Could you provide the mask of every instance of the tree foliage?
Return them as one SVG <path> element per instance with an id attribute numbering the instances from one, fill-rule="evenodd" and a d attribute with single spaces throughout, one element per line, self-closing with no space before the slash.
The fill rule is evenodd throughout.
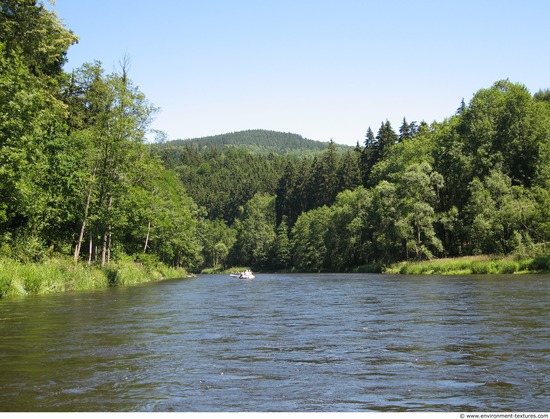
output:
<path id="1" fill-rule="evenodd" d="M 388 121 L 382 122 L 376 134 L 369 126 L 363 143 L 354 148 L 308 140 L 294 134 L 252 130 L 187 141 L 169 141 L 159 132 L 157 144 L 146 144 L 150 123 L 157 110 L 131 80 L 125 60 L 119 70 L 107 75 L 99 62 L 87 63 L 67 74 L 63 69 L 68 48 L 79 40 L 40 1 L 0 0 L 0 253 L 26 261 L 42 259 L 55 252 L 74 257 L 75 263 L 96 262 L 105 265 L 118 258 L 130 258 L 140 263 L 163 263 L 195 269 L 245 264 L 255 268 L 312 271 L 346 271 L 356 266 L 485 253 L 537 253 L 550 241 L 550 95 L 548 89 L 531 94 L 524 85 L 503 80 L 478 91 L 468 103 L 462 100 L 456 113 L 440 123 L 409 122 L 404 117 L 397 133 Z"/>
<path id="2" fill-rule="evenodd" d="M 154 108 L 132 82 L 125 67 L 119 72 L 106 75 L 98 62 L 86 64 L 69 75 L 62 70 L 68 47 L 78 39 L 41 2 L 4 0 L 0 7 L 0 249 L 13 255 L 9 249 L 27 249 L 17 255 L 31 260 L 44 257 L 47 252 L 73 253 L 77 263 L 84 259 L 97 259 L 106 265 L 112 256 L 134 254 L 137 259 L 151 252 L 156 259 L 175 265 L 195 266 L 200 263 L 200 247 L 196 237 L 197 207 L 187 195 L 179 179 L 166 169 L 144 141 Z"/>

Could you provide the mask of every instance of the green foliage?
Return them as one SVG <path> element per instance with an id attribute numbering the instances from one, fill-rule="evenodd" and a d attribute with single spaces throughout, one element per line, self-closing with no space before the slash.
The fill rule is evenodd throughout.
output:
<path id="1" fill-rule="evenodd" d="M 360 156 L 356 150 L 351 150 L 343 154 L 338 154 L 334 143 L 329 143 L 329 148 L 312 160 L 304 159 L 300 162 L 289 161 L 284 168 L 276 190 L 276 214 L 278 223 L 285 217 L 290 228 L 293 226 L 300 214 L 306 211 L 324 206 L 329 206 L 334 203 L 338 194 L 347 189 L 353 189 L 361 185 Z"/>
<path id="2" fill-rule="evenodd" d="M 290 214 L 289 207 L 299 214 L 292 237 L 295 268 L 302 270 L 349 270 L 351 266 L 368 266 L 372 264 L 386 264 L 405 259 L 422 260 L 444 255 L 457 256 L 484 253 L 507 254 L 511 253 L 536 254 L 541 251 L 539 244 L 549 242 L 549 168 L 550 114 L 542 93 L 534 98 L 522 86 L 503 81 L 477 93 L 469 105 L 463 104 L 458 114 L 439 124 L 409 124 L 404 120 L 398 139 L 388 123 L 383 123 L 376 138 L 369 128 L 360 161 L 363 183 L 368 187 L 369 197 L 361 208 L 352 210 L 335 200 L 325 210 L 299 208 L 287 194 L 298 189 L 299 179 L 309 177 L 307 170 L 297 170 L 288 166 L 278 189 L 278 210 L 285 215 Z M 520 270 L 517 262 L 508 260 L 501 263 L 478 263 L 453 266 L 452 272 L 506 273 Z M 323 174 L 317 159 L 309 173 Z M 352 236 L 347 235 L 351 228 L 357 233 Z M 350 249 L 349 243 L 361 245 Z M 430 266 L 430 270 L 437 271 L 438 267 Z"/>
<path id="3" fill-rule="evenodd" d="M 67 50 L 71 45 L 77 42 L 78 38 L 70 31 L 65 28 L 55 14 L 45 8 L 42 2 L 13 0 L 1 0 L 0 5 L 0 39 L 5 41 L 8 54 L 23 56 L 25 64 L 34 75 L 45 77 L 57 76 L 61 73 Z"/>
<path id="4" fill-rule="evenodd" d="M 330 215 L 330 209 L 325 206 L 303 213 L 298 219 L 292 230 L 293 266 L 296 271 L 305 272 L 319 272 L 324 270 L 327 254 L 327 244 L 328 222 Z"/>
<path id="5" fill-rule="evenodd" d="M 207 210 L 207 219 L 223 219 L 230 226 L 239 215 L 239 208 L 243 206 L 257 193 L 263 193 L 274 194 L 279 180 L 280 170 L 285 160 L 280 156 L 274 156 L 254 155 L 242 149 L 232 149 L 222 152 L 215 148 L 201 152 L 198 148 L 188 145 L 175 149 L 176 155 L 172 154 L 172 149 L 165 149 L 160 151 L 164 165 L 177 171 L 189 194 L 197 204 Z"/>
<path id="6" fill-rule="evenodd" d="M 530 245 L 532 241 L 531 237 L 536 235 L 536 225 L 535 221 L 536 203 L 527 189 L 521 186 L 513 186 L 510 178 L 494 168 L 482 183 L 477 177 L 470 185 L 471 193 L 471 198 L 465 210 L 469 220 L 469 230 L 471 253 L 497 253 L 504 254 L 519 250 Z"/>
<path id="7" fill-rule="evenodd" d="M 119 262 L 136 259 L 148 269 L 167 264 L 192 267 L 201 263 L 200 246 L 197 235 L 198 208 L 188 196 L 180 181 L 143 142 L 155 109 L 128 77 L 127 68 L 123 63 L 120 73 L 105 74 L 100 63 L 86 64 L 71 74 L 64 73 L 62 69 L 68 47 L 78 39 L 41 3 L 5 0 L 0 3 L 0 178 L 0 247 L 3 255 L 30 265 L 49 260 L 56 251 L 67 255 L 74 249 L 75 263 L 89 255 L 80 248 L 90 246 L 93 260 L 108 266 L 111 256 Z M 25 280 L 15 281 L 26 292 L 42 292 L 47 280 L 28 271 Z M 112 265 L 108 268 L 118 273 L 117 277 L 110 275 L 113 283 L 133 282 Z"/>
<path id="8" fill-rule="evenodd" d="M 232 257 L 232 260 L 236 261 L 256 267 L 270 266 L 273 255 L 276 238 L 275 209 L 275 196 L 264 194 L 257 194 L 243 207 L 241 217 L 236 221 L 237 238 Z"/>
<path id="9" fill-rule="evenodd" d="M 546 256 L 541 256 L 534 258 L 504 257 L 486 256 L 477 256 L 475 257 L 466 257 L 451 259 L 445 259 L 422 262 L 402 262 L 389 267 L 384 271 L 387 273 L 417 275 L 454 275 L 475 274 L 479 275 L 492 274 L 510 274 L 550 272 L 550 257 Z"/>
<path id="10" fill-rule="evenodd" d="M 504 173 L 510 177 L 514 184 L 529 186 L 536 180 L 537 169 L 540 165 L 540 148 L 543 143 L 548 141 L 546 127 L 541 127 L 539 120 L 539 108 L 531 95 L 524 86 L 506 81 L 499 81 L 489 89 L 482 89 L 475 95 L 467 109 L 460 116 L 459 132 L 465 142 L 467 152 L 473 160 L 474 166 L 483 171 L 477 171 L 477 175 L 487 175 L 495 165 L 500 164 Z"/>
<path id="11" fill-rule="evenodd" d="M 528 261 L 528 269 L 532 271 L 543 272 L 549 272 L 550 270 L 550 257 L 549 255 L 546 255 L 542 256 L 538 256 Z"/>
<path id="12" fill-rule="evenodd" d="M 292 258 L 291 246 L 287 222 L 285 217 L 278 226 L 275 247 L 275 267 L 278 269 L 282 269 L 287 270 L 290 266 Z"/>
<path id="13" fill-rule="evenodd" d="M 389 121 L 384 122 L 386 123 L 382 123 L 377 135 L 374 139 L 373 134 L 369 126 L 367 133 L 362 159 L 364 172 L 363 177 L 364 184 L 367 186 L 373 186 L 376 182 L 371 178 L 373 169 L 378 163 L 387 159 L 392 149 L 399 140 L 399 138 L 393 129 Z"/>
<path id="14" fill-rule="evenodd" d="M 198 227 L 198 209 L 192 199 L 187 195 L 181 182 L 174 172 L 165 170 L 157 180 L 156 192 L 151 203 L 153 211 L 150 215 L 151 225 L 150 247 L 152 252 L 158 255 L 161 261 L 175 267 L 185 267 L 193 269 L 200 265 L 201 261 Z M 140 238 L 145 241 L 145 234 Z"/>
<path id="15" fill-rule="evenodd" d="M 210 267 L 217 271 L 231 264 L 266 269 L 316 271 L 378 270 L 395 262 L 481 254 L 520 254 L 523 260 L 451 262 L 449 271 L 488 273 L 546 269 L 550 235 L 550 103 L 548 89 L 532 94 L 522 85 L 503 80 L 477 92 L 467 105 L 463 100 L 456 114 L 437 124 L 402 121 L 398 135 L 388 121 L 382 122 L 376 135 L 369 127 L 363 146 L 350 147 L 312 141 L 295 134 L 253 130 L 191 140 L 144 144 L 155 108 L 130 79 L 126 62 L 118 71 L 107 75 L 99 62 L 85 64 L 68 75 L 63 69 L 68 48 L 78 40 L 41 1 L 0 0 L 0 256 L 6 259 L 0 267 L 0 294 L 9 295 L 132 283 L 143 280 L 143 274 L 158 278 L 167 266 L 198 271 Z M 440 270 L 438 265 L 407 265 L 397 270 Z M 73 253 L 74 266 L 47 262 L 60 255 L 66 259 Z M 102 265 L 101 278 L 85 262 Z"/>
<path id="16" fill-rule="evenodd" d="M 202 252 L 204 262 L 207 266 L 211 266 L 215 269 L 224 268 L 230 250 L 234 245 L 237 239 L 237 231 L 229 226 L 222 220 L 213 220 L 204 219 L 199 225 L 199 232 L 201 236 Z"/>
<path id="17" fill-rule="evenodd" d="M 22 262 L 10 258 L 0 257 L 0 298 L 34 294 L 43 294 L 67 291 L 77 291 L 104 288 L 110 286 L 129 285 L 154 280 L 159 280 L 167 278 L 183 277 L 187 275 L 185 271 L 178 269 L 170 269 L 165 266 L 147 267 L 130 261 L 114 263 L 103 269 L 92 265 L 75 266 L 70 258 L 57 256 L 39 263 L 33 262 Z"/>
<path id="18" fill-rule="evenodd" d="M 352 267 L 351 272 L 358 273 L 381 273 L 385 270 L 384 269 L 383 265 L 379 263 L 369 263 L 371 264 L 366 264 Z"/>
<path id="19" fill-rule="evenodd" d="M 312 157 L 330 147 L 329 143 L 311 140 L 296 134 L 265 130 L 248 130 L 237 132 L 194 139 L 169 141 L 158 147 L 162 149 L 174 149 L 176 150 L 182 146 L 195 146 L 202 151 L 214 147 L 221 152 L 227 151 L 231 149 L 238 149 L 245 150 L 254 155 L 267 155 L 271 154 L 292 156 L 301 158 L 306 157 Z M 348 150 L 349 146 L 338 145 L 336 147 L 339 152 L 343 152 Z"/>
<path id="20" fill-rule="evenodd" d="M 185 165 L 179 168 L 187 185 L 198 185 L 194 197 L 212 191 L 211 187 L 220 184 L 201 204 L 208 209 L 233 207 L 231 216 L 222 215 L 217 209 L 211 219 L 223 218 L 243 235 L 243 209 L 257 192 L 275 194 L 275 225 L 269 228 L 273 249 L 263 251 L 261 265 L 303 271 L 353 270 L 354 266 L 371 266 L 375 270 L 399 260 L 424 260 L 446 255 L 457 256 L 482 253 L 507 254 L 513 252 L 532 254 L 538 249 L 537 243 L 546 242 L 550 236 L 548 187 L 549 161 L 550 114 L 542 93 L 533 98 L 523 86 L 504 81 L 478 92 L 467 106 L 463 101 L 459 113 L 440 123 L 408 123 L 405 118 L 397 136 L 388 122 L 382 123 L 376 137 L 369 128 L 364 146 L 340 155 L 332 145 L 312 159 L 281 159 L 274 169 L 270 182 L 278 178 L 277 187 L 261 188 L 265 181 L 249 189 L 249 195 L 239 192 L 237 185 L 247 182 L 218 162 L 226 162 L 227 152 L 185 149 Z M 243 244 L 239 239 L 230 253 L 233 262 L 255 263 L 248 237 Z M 515 262 L 508 262 L 506 267 L 469 266 L 467 270 L 511 272 L 516 269 Z M 247 161 L 254 167 L 254 156 L 243 151 L 233 154 L 232 162 Z M 236 198 L 231 205 L 221 204 L 225 191 L 234 191 L 229 195 Z M 263 177 L 262 167 L 256 167 L 256 178 Z M 527 169 L 525 152 L 534 165 Z M 263 219 L 257 212 L 249 221 Z M 457 265 L 455 272 L 467 269 Z M 259 225 L 272 225 L 264 220 Z"/>

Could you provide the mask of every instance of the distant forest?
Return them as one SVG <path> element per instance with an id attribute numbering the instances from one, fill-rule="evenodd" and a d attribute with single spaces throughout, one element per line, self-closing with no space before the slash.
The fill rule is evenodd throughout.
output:
<path id="1" fill-rule="evenodd" d="M 504 79 L 478 91 L 468 103 L 460 102 L 455 114 L 442 121 L 430 123 L 403 120 L 398 128 L 385 121 L 366 132 L 355 148 L 316 142 L 292 134 L 253 130 L 193 140 L 147 144 L 146 137 L 156 110 L 131 79 L 124 61 L 117 72 L 106 73 L 100 62 L 90 62 L 69 73 L 63 70 L 67 50 L 78 38 L 40 3 L 1 0 L 0 19 L 0 257 L 24 261 L 44 261 L 51 257 L 68 257 L 79 263 L 90 260 L 103 266 L 121 259 L 151 264 L 160 263 L 195 270 L 247 265 L 256 270 L 323 271 L 348 271 L 361 266 L 383 266 L 393 262 L 481 254 L 547 254 L 550 241 L 550 90 L 530 93 L 524 85 Z"/>
<path id="2" fill-rule="evenodd" d="M 297 157 L 312 157 L 317 153 L 326 149 L 328 143 L 307 139 L 297 134 L 257 129 L 217 135 L 193 139 L 168 141 L 166 146 L 171 147 L 175 147 L 192 144 L 197 146 L 201 150 L 211 147 L 215 147 L 220 151 L 225 151 L 232 148 L 242 149 L 250 152 L 254 154 L 276 154 L 291 155 Z M 351 147 L 343 145 L 336 145 L 337 150 L 344 151 Z"/>

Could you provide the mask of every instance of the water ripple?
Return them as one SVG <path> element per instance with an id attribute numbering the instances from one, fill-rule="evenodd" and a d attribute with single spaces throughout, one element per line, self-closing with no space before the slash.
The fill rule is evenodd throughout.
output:
<path id="1" fill-rule="evenodd" d="M 512 276 L 475 278 L 382 276 L 378 275 L 260 275 L 253 281 L 232 281 L 221 275 L 85 293 L 73 293 L 0 301 L 0 409 L 6 411 L 419 411 L 491 410 L 550 411 L 547 395 L 550 391 L 550 310 L 548 277 Z"/>

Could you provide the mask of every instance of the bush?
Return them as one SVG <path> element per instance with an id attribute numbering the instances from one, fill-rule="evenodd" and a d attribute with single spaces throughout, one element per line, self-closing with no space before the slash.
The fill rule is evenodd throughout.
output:
<path id="1" fill-rule="evenodd" d="M 15 259 L 25 263 L 39 262 L 45 259 L 50 249 L 47 248 L 43 240 L 33 235 L 24 235 L 16 238 L 13 244 L 12 254 Z"/>
<path id="2" fill-rule="evenodd" d="M 140 252 L 139 254 L 135 255 L 134 259 L 136 263 L 140 264 L 145 268 L 149 270 L 156 269 L 161 265 L 161 264 L 157 256 L 157 255 Z"/>
<path id="3" fill-rule="evenodd" d="M 472 274 L 487 274 L 491 273 L 491 268 L 490 263 L 489 263 L 482 261 L 475 261 L 471 263 L 471 270 Z"/>
<path id="4" fill-rule="evenodd" d="M 498 267 L 498 272 L 502 274 L 512 274 L 519 271 L 519 264 L 518 262 L 514 260 L 507 259 L 499 262 Z"/>
<path id="5" fill-rule="evenodd" d="M 544 271 L 542 272 L 550 271 L 550 255 L 541 255 L 543 256 L 538 256 L 533 259 L 529 266 L 529 270 L 534 271 Z"/>
<path id="6" fill-rule="evenodd" d="M 112 287 L 113 286 L 119 285 L 118 271 L 113 267 L 110 266 L 105 268 L 104 267 L 103 271 L 107 279 L 107 281 L 108 285 Z"/>

